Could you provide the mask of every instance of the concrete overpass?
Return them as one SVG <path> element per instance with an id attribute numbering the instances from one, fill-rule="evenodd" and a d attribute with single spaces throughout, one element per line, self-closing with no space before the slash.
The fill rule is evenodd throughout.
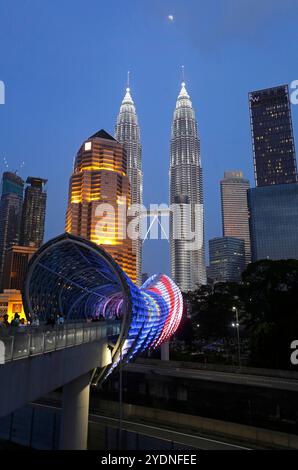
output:
<path id="1" fill-rule="evenodd" d="M 25 326 L 23 330 L 11 328 L 0 332 L 0 340 L 5 348 L 4 362 L 0 367 L 1 398 L 0 405 L 0 417 L 4 416 L 58 388 L 63 387 L 63 404 L 61 438 L 61 449 L 85 449 L 87 444 L 87 432 L 89 405 L 89 394 L 92 375 L 97 368 L 104 368 L 111 364 L 112 360 L 111 351 L 107 345 L 119 334 L 121 324 L 109 324 L 105 322 L 84 323 L 79 322 L 66 324 L 62 326 L 37 328 Z"/>

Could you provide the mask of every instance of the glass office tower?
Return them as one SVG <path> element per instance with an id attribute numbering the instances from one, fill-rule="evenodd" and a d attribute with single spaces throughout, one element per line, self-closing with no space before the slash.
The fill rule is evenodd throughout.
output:
<path id="1" fill-rule="evenodd" d="M 11 172 L 4 172 L 2 179 L 2 191 L 0 205 L 0 287 L 2 290 L 3 284 L 3 275 L 4 263 L 6 252 L 11 246 L 19 243 L 21 219 L 22 215 L 23 194 L 24 182 L 21 177 Z"/>
<path id="2" fill-rule="evenodd" d="M 280 184 L 287 184 L 297 182 L 297 172 L 295 151 L 288 86 L 284 85 L 276 87 L 257 91 L 249 92 L 250 117 L 253 147 L 254 165 L 254 170 L 256 186 L 264 186 Z"/>
<path id="3" fill-rule="evenodd" d="M 239 282 L 241 279 L 241 274 L 245 268 L 245 247 L 244 240 L 231 237 L 218 237 L 213 239 L 209 240 L 209 257 L 210 263 L 208 272 L 208 276 L 214 283 L 219 282 Z"/>
<path id="4" fill-rule="evenodd" d="M 252 257 L 252 261 L 256 261 L 262 259 L 298 259 L 298 183 L 273 186 L 261 187 L 253 188 L 248 190 L 248 201 L 250 216 L 250 226 Z"/>

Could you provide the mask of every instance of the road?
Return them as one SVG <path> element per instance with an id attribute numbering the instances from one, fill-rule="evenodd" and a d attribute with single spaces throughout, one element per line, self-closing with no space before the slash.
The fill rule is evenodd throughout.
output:
<path id="1" fill-rule="evenodd" d="M 248 446 L 243 446 L 209 437 L 194 434 L 184 433 L 163 427 L 152 425 L 154 424 L 145 424 L 134 421 L 122 420 L 122 429 L 125 430 L 138 433 L 147 436 L 161 439 L 192 448 L 203 450 L 250 450 Z M 117 418 L 108 417 L 97 413 L 89 413 L 89 423 L 99 423 L 104 426 L 110 426 L 118 429 L 119 421 Z M 60 410 L 59 406 L 48 405 L 41 403 L 32 403 L 33 406 L 38 407 L 43 407 Z"/>
<path id="2" fill-rule="evenodd" d="M 247 447 L 241 446 L 234 444 L 225 442 L 210 438 L 202 437 L 202 436 L 175 431 L 158 426 L 143 424 L 138 422 L 123 420 L 122 425 L 123 430 L 135 432 L 143 435 L 161 439 L 183 445 L 202 450 L 251 450 Z M 118 427 L 118 419 L 103 416 L 95 414 L 89 414 L 89 422 L 99 422 L 103 424 L 115 427 Z"/>
<path id="3" fill-rule="evenodd" d="M 160 366 L 156 364 L 131 363 L 124 367 L 128 371 L 171 377 L 194 379 L 236 384 L 250 386 L 267 388 L 279 390 L 284 390 L 298 392 L 298 379 L 287 379 L 276 377 L 261 376 L 227 372 L 221 372 L 197 369 L 183 369 L 171 366 L 169 361 L 169 367 L 164 363 Z"/>

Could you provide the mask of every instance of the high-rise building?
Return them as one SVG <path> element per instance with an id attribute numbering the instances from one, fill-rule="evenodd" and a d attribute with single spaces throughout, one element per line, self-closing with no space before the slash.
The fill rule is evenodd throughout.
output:
<path id="1" fill-rule="evenodd" d="M 22 246 L 14 245 L 7 249 L 5 256 L 3 275 L 3 289 L 14 289 L 22 291 L 26 273 L 28 263 L 33 255 L 37 249 L 37 247 L 29 246 Z"/>
<path id="2" fill-rule="evenodd" d="M 223 178 L 220 183 L 221 193 L 222 225 L 224 237 L 231 237 L 243 239 L 245 244 L 245 254 L 246 264 L 248 264 L 251 260 L 250 235 L 249 230 L 249 223 L 247 197 L 247 191 L 250 186 L 248 179 L 244 179 L 242 171 L 226 171 Z"/>
<path id="3" fill-rule="evenodd" d="M 24 246 L 30 246 L 39 248 L 43 242 L 44 234 L 46 203 L 47 195 L 44 189 L 44 186 L 48 180 L 36 177 L 28 177 L 26 182 L 27 186 L 25 190 L 25 194 L 23 206 L 21 229 L 20 244 Z"/>
<path id="4" fill-rule="evenodd" d="M 4 172 L 2 179 L 2 188 L 0 204 L 0 289 L 2 289 L 3 283 L 3 274 L 5 254 L 8 248 L 15 244 L 19 243 L 22 212 L 23 196 L 24 181 L 14 173 L 10 172 Z"/>
<path id="5" fill-rule="evenodd" d="M 140 130 L 136 110 L 130 91 L 129 82 L 126 89 L 126 93 L 122 102 L 115 127 L 115 139 L 123 145 L 127 155 L 127 174 L 130 180 L 131 192 L 131 204 L 142 205 L 142 189 L 143 183 L 142 166 L 141 153 Z M 133 249 L 136 254 L 137 283 L 140 287 L 142 279 L 142 250 L 141 227 L 141 216 L 139 222 L 139 238 L 133 241 Z"/>
<path id="6" fill-rule="evenodd" d="M 265 186 L 279 184 L 297 183 L 297 172 L 294 139 L 293 134 L 290 104 L 288 86 L 284 85 L 276 87 L 257 91 L 249 92 L 249 99 L 251 128 L 253 145 L 254 167 L 256 186 Z"/>
<path id="7" fill-rule="evenodd" d="M 274 260 L 283 259 L 298 259 L 298 183 L 252 188 L 248 190 L 248 201 L 250 217 L 250 228 L 252 255 L 252 261 L 256 261 L 262 259 L 270 259 Z"/>
<path id="8" fill-rule="evenodd" d="M 239 282 L 241 279 L 241 274 L 245 267 L 245 249 L 244 240 L 231 237 L 220 237 L 209 240 L 209 255 L 210 265 L 208 271 L 208 276 L 214 283 L 219 282 Z"/>
<path id="9" fill-rule="evenodd" d="M 66 218 L 66 232 L 86 238 L 103 247 L 108 251 L 132 280 L 136 283 L 136 258 L 132 248 L 132 239 L 127 236 L 123 208 L 125 204 L 130 205 L 130 185 L 127 170 L 126 153 L 123 146 L 104 130 L 100 130 L 85 141 L 80 148 L 76 156 L 74 167 L 69 186 L 69 197 Z"/>
<path id="10" fill-rule="evenodd" d="M 182 291 L 194 290 L 198 284 L 206 284 L 206 273 L 204 247 L 203 187 L 202 182 L 202 171 L 200 153 L 200 144 L 194 110 L 184 82 L 182 82 L 181 90 L 178 96 L 172 124 L 170 166 L 170 204 L 175 205 L 170 220 L 170 249 L 171 275 Z"/>

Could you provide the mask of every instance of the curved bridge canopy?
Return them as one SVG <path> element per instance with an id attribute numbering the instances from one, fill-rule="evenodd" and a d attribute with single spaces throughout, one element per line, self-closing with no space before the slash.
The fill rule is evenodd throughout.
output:
<path id="1" fill-rule="evenodd" d="M 183 304 L 181 292 L 171 279 L 165 275 L 154 275 L 139 289 L 128 277 L 120 267 L 103 248 L 87 240 L 66 233 L 53 239 L 41 247 L 31 259 L 28 268 L 23 296 L 24 308 L 29 321 L 39 318 L 40 322 L 62 315 L 66 321 L 103 319 L 107 321 L 121 322 L 120 335 L 111 342 L 113 363 L 104 373 L 105 377 L 119 364 L 120 360 L 130 361 L 136 354 L 150 348 L 155 348 L 168 339 L 177 329 L 182 316 Z"/>

